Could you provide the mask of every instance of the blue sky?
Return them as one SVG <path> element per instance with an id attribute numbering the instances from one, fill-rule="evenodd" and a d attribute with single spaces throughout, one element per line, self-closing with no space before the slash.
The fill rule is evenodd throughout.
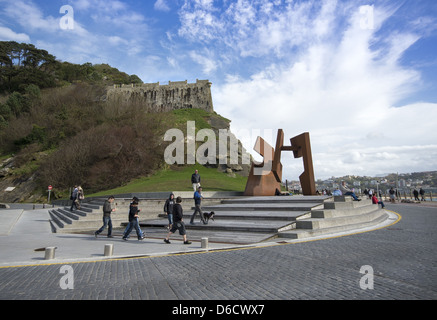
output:
<path id="1" fill-rule="evenodd" d="M 31 43 L 50 52 L 60 60 L 78 63 L 107 63 L 127 73 L 137 75 L 145 82 L 210 79 L 212 86 L 214 107 L 217 112 L 232 120 L 231 130 L 244 141 L 246 149 L 251 149 L 258 133 L 273 144 L 277 129 L 282 127 L 289 138 L 306 131 L 310 132 L 316 178 L 353 174 L 360 175 L 374 175 L 383 173 L 437 170 L 437 1 L 433 0 L 325 0 L 292 1 L 288 0 L 161 0 L 139 1 L 99 0 L 64 0 L 48 1 L 0 0 L 0 39 Z M 302 170 L 301 162 L 284 153 L 284 178 L 296 179 Z M 62 5 L 69 5 L 73 10 L 74 28 L 61 28 L 60 21 L 66 22 L 65 12 L 59 13 Z"/>

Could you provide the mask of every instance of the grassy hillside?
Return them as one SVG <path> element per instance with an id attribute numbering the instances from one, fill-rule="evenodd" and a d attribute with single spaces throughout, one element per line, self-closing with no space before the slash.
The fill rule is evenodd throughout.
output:
<path id="1" fill-rule="evenodd" d="M 196 121 L 196 131 L 206 128 L 220 129 L 229 127 L 229 120 L 201 109 L 182 109 L 164 113 L 151 111 L 137 103 L 123 104 L 105 101 L 107 84 L 141 82 L 137 76 L 126 74 L 105 64 L 95 65 L 87 63 L 80 65 L 57 61 L 55 57 L 30 45 L 0 41 L 0 188 L 15 187 L 14 193 L 0 193 L 0 201 L 44 201 L 48 184 L 53 186 L 53 198 L 66 198 L 72 185 L 80 184 L 89 193 L 120 193 L 175 190 L 190 190 L 189 179 L 194 168 L 190 166 L 168 166 L 164 161 L 164 151 L 169 142 L 163 141 L 165 132 L 172 128 L 180 128 L 186 135 L 187 121 Z M 205 186 L 211 190 L 244 190 L 245 178 L 239 176 L 232 178 L 216 169 L 199 166 Z"/>
<path id="2" fill-rule="evenodd" d="M 113 194 L 117 194 L 141 192 L 180 191 L 192 191 L 192 186 L 190 181 L 192 172 L 197 169 L 201 177 L 201 185 L 205 191 L 244 191 L 247 182 L 247 178 L 239 175 L 229 175 L 218 171 L 214 168 L 207 168 L 200 165 L 187 166 L 168 168 L 159 171 L 149 177 L 135 179 L 124 186 L 87 195 L 88 196 L 100 196 Z"/>

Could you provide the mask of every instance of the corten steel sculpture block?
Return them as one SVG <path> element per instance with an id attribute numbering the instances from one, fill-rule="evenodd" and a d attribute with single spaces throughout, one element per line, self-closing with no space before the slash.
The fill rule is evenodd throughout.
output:
<path id="1" fill-rule="evenodd" d="M 258 137 L 255 145 L 254 150 L 264 157 L 264 161 L 261 163 L 257 163 L 253 162 L 251 168 L 245 190 L 244 195 L 251 196 L 267 196 L 274 195 L 276 188 L 280 189 L 280 180 L 278 181 L 275 176 L 272 170 L 272 163 L 274 156 L 274 149 L 266 142 L 260 137 Z"/>
<path id="2" fill-rule="evenodd" d="M 315 179 L 312 159 L 312 155 L 310 141 L 309 133 L 307 132 L 300 135 L 290 139 L 293 150 L 294 157 L 297 158 L 303 157 L 304 171 L 299 177 L 302 189 L 304 195 L 316 195 Z"/>
<path id="3" fill-rule="evenodd" d="M 280 184 L 282 180 L 282 172 L 281 155 L 282 151 L 292 151 L 295 158 L 303 157 L 304 167 L 304 171 L 299 177 L 304 195 L 315 195 L 316 193 L 313 167 L 309 133 L 304 133 L 290 139 L 291 146 L 284 146 L 284 134 L 282 129 L 278 130 L 275 150 L 259 136 L 253 149 L 265 158 L 262 163 L 253 163 L 251 169 L 244 194 L 250 196 L 268 196 L 275 195 L 276 188 L 280 190 Z"/>

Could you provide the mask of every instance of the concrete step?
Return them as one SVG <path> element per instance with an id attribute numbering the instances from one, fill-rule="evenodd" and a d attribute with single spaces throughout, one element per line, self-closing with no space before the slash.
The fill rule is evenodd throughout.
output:
<path id="1" fill-rule="evenodd" d="M 226 199 L 221 202 L 224 204 L 234 204 L 238 203 L 242 204 L 244 203 L 248 204 L 261 203 L 287 203 L 291 204 L 296 203 L 312 203 L 319 204 L 330 198 L 329 196 L 263 196 L 261 197 L 246 197 L 231 199 Z"/>
<path id="2" fill-rule="evenodd" d="M 93 210 L 100 210 L 101 212 L 103 205 L 103 204 L 92 203 L 88 203 L 84 202 L 81 205 L 81 207 L 86 208 Z"/>
<path id="3" fill-rule="evenodd" d="M 342 202 L 328 201 L 324 202 L 324 209 L 344 209 L 348 210 L 349 209 L 353 209 L 365 206 L 372 204 L 371 200 L 367 199 L 363 199 L 360 201 L 346 201 Z"/>
<path id="4" fill-rule="evenodd" d="M 64 228 L 64 224 L 58 215 L 52 210 L 50 210 L 49 213 L 50 219 L 49 221 L 51 225 L 53 233 L 54 232 L 56 232 L 56 229 L 63 228 Z"/>
<path id="5" fill-rule="evenodd" d="M 320 206 L 321 208 L 322 204 L 309 202 L 307 203 L 295 203 L 291 204 L 283 203 L 267 203 L 256 203 L 252 204 L 242 203 L 237 203 L 223 204 L 211 206 L 202 206 L 202 210 L 207 212 L 212 211 L 216 212 L 221 211 L 271 211 L 269 212 L 278 211 L 309 211 L 313 208 Z M 191 208 L 194 210 L 194 207 Z"/>
<path id="6" fill-rule="evenodd" d="M 70 211 L 70 209 L 64 208 L 57 208 L 56 210 L 60 213 L 68 217 L 72 217 L 72 219 L 77 220 L 81 218 L 82 217 L 86 217 L 87 213 L 87 212 L 80 210 L 78 210 Z"/>
<path id="7" fill-rule="evenodd" d="M 102 212 L 100 208 L 99 207 L 95 205 L 91 205 L 83 203 L 82 205 L 81 203 L 80 209 L 78 209 L 74 208 L 73 211 L 75 212 L 77 211 L 87 213 L 98 212 Z M 66 206 L 62 209 L 70 211 L 70 206 Z"/>
<path id="8" fill-rule="evenodd" d="M 367 227 L 371 227 L 383 222 L 388 218 L 388 214 L 384 211 L 380 210 L 383 212 L 381 214 L 374 217 L 374 219 L 366 222 L 355 223 L 343 225 L 338 225 L 334 227 L 325 228 L 319 229 L 297 229 L 278 233 L 278 238 L 297 239 L 303 239 L 307 238 L 332 234 L 340 232 L 344 232 L 354 230 L 359 230 Z"/>
<path id="9" fill-rule="evenodd" d="M 50 212 L 52 217 L 56 217 L 54 219 L 57 224 L 65 226 L 65 225 L 72 224 L 72 219 L 63 213 L 59 210 L 52 210 L 48 211 Z M 60 222 L 62 223 L 59 223 Z"/>
<path id="10" fill-rule="evenodd" d="M 378 209 L 372 211 L 361 214 L 355 214 L 355 212 L 350 212 L 350 214 L 346 216 L 338 216 L 331 218 L 312 218 L 300 220 L 296 222 L 296 229 L 318 229 L 329 228 L 338 226 L 343 225 L 363 223 L 370 221 L 384 213 L 385 211 Z"/>
<path id="11" fill-rule="evenodd" d="M 214 219 L 219 221 L 224 220 L 281 220 L 294 221 L 305 218 L 309 218 L 311 213 L 308 211 L 266 211 L 257 210 L 253 211 L 215 211 Z M 193 212 L 189 213 L 184 213 L 184 220 L 189 220 Z M 167 214 L 159 214 L 159 218 L 167 218 Z M 205 210 L 202 212 L 211 212 Z"/>
<path id="12" fill-rule="evenodd" d="M 58 233 L 76 233 L 89 232 L 93 232 L 99 229 L 103 224 L 102 218 L 98 221 L 82 221 L 80 220 L 70 225 L 64 225 L 64 227 L 60 227 L 56 224 L 56 230 L 53 232 Z M 112 219 L 113 228 L 118 228 L 122 227 L 122 222 L 123 224 L 126 220 L 125 219 L 121 220 Z"/>
<path id="13" fill-rule="evenodd" d="M 370 205 L 366 205 L 353 208 L 330 209 L 316 209 L 311 211 L 311 218 L 332 218 L 337 217 L 346 216 L 350 215 L 352 210 L 355 214 L 362 214 L 370 212 L 375 210 L 379 207 L 378 206 L 373 204 L 368 204 Z"/>
<path id="14" fill-rule="evenodd" d="M 60 233 L 72 233 L 91 230 L 97 230 L 103 225 L 101 207 L 87 204 L 88 205 L 82 205 L 80 210 L 76 210 L 70 211 L 70 207 L 57 208 L 49 211 L 49 214 L 51 219 L 50 223 L 53 232 Z M 113 216 L 112 219 L 113 227 L 118 227 L 127 220 L 127 214 L 119 217 Z"/>
<path id="15" fill-rule="evenodd" d="M 220 220 L 222 221 L 214 220 L 215 221 L 210 220 L 206 225 L 200 222 L 198 216 L 193 225 L 184 219 L 187 230 L 209 230 L 235 232 L 235 231 L 248 232 L 275 233 L 295 228 L 295 222 L 293 221 L 277 220 L 279 221 L 271 220 L 259 220 L 255 221 L 239 220 Z M 140 221 L 140 227 L 161 227 L 163 228 L 168 225 L 168 219 L 159 219 L 157 220 L 152 220 Z M 126 222 L 121 225 L 127 224 Z"/>

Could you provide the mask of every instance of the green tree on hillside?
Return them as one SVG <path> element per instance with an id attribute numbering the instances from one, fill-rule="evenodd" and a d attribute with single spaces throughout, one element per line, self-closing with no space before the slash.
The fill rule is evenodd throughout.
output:
<path id="1" fill-rule="evenodd" d="M 23 92 L 26 87 L 30 84 L 34 84 L 41 88 L 53 87 L 56 83 L 55 79 L 54 72 L 58 63 L 53 55 L 49 54 L 46 50 L 37 49 L 33 44 L 18 43 L 14 41 L 0 41 L 0 93 L 8 92 L 11 93 L 15 91 Z"/>

